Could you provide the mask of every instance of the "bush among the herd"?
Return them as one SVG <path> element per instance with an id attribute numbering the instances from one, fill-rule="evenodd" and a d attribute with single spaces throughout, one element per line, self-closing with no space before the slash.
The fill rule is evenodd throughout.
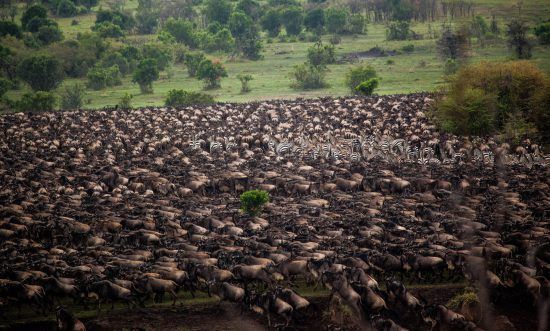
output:
<path id="1" fill-rule="evenodd" d="M 77 83 L 77 84 L 70 86 L 66 86 L 64 91 L 62 94 L 61 107 L 64 109 L 77 109 L 83 107 L 83 101 L 85 94 L 85 87 Z"/>
<path id="2" fill-rule="evenodd" d="M 57 104 L 57 99 L 54 93 L 43 91 L 39 91 L 33 92 L 26 93 L 22 96 L 20 100 L 15 103 L 17 110 L 22 111 L 50 111 L 54 110 Z"/>
<path id="3" fill-rule="evenodd" d="M 126 92 L 121 98 L 118 104 L 117 103 L 118 108 L 123 109 L 130 109 L 132 108 L 132 104 L 131 104 L 133 97 L 133 95 Z"/>
<path id="4" fill-rule="evenodd" d="M 215 103 L 214 98 L 210 95 L 205 93 L 185 91 L 183 90 L 171 89 L 168 93 L 165 103 L 166 106 L 176 107 L 178 106 L 199 105 L 203 105 Z"/>
<path id="5" fill-rule="evenodd" d="M 355 89 L 357 93 L 365 96 L 369 96 L 373 94 L 375 88 L 377 88 L 379 84 L 379 78 L 372 78 L 368 80 L 363 82 L 358 85 L 357 85 Z"/>
<path id="6" fill-rule="evenodd" d="M 521 118 L 537 127 L 539 134 L 547 136 L 549 112 L 550 112 L 548 92 L 550 88 L 549 77 L 533 64 L 525 61 L 513 61 L 504 63 L 484 62 L 462 68 L 450 81 L 446 88 L 446 95 L 438 99 L 435 104 L 435 110 L 436 120 L 445 131 L 461 134 L 475 134 L 482 135 L 502 130 L 508 121 L 514 118 Z"/>
<path id="7" fill-rule="evenodd" d="M 260 215 L 262 209 L 265 204 L 269 202 L 269 195 L 266 191 L 260 190 L 253 190 L 242 193 L 240 197 L 241 205 L 241 210 L 246 213 L 252 216 Z"/>
<path id="8" fill-rule="evenodd" d="M 204 85 L 205 89 L 212 89 L 222 87 L 220 82 L 222 77 L 227 77 L 227 72 L 225 68 L 221 62 L 217 61 L 212 61 L 208 59 L 204 59 L 200 64 L 198 68 L 197 75 L 197 79 L 204 81 Z"/>
<path id="9" fill-rule="evenodd" d="M 369 65 L 362 65 L 350 69 L 347 73 L 345 77 L 345 83 L 352 93 L 356 93 L 356 87 L 363 82 L 365 82 L 377 76 L 375 69 Z"/>

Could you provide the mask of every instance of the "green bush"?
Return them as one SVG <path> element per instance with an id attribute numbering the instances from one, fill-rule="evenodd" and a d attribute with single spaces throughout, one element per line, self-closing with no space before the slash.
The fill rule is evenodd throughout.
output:
<path id="1" fill-rule="evenodd" d="M 1 101 L 3 97 L 13 86 L 13 85 L 11 81 L 5 78 L 0 76 L 0 99 Z"/>
<path id="2" fill-rule="evenodd" d="M 190 53 L 186 54 L 184 61 L 187 68 L 189 77 L 195 77 L 199 67 L 200 63 L 205 59 L 205 55 L 203 53 L 197 52 L 199 53 Z"/>
<path id="3" fill-rule="evenodd" d="M 55 109 L 57 103 L 57 99 L 54 93 L 42 91 L 37 91 L 35 92 L 25 93 L 21 98 L 15 105 L 17 110 L 22 111 L 51 111 Z"/>
<path id="4" fill-rule="evenodd" d="M 133 97 L 133 95 L 126 92 L 121 98 L 119 101 L 118 105 L 117 103 L 118 108 L 126 110 L 126 109 L 130 109 L 132 108 L 132 104 L 131 104 Z"/>
<path id="5" fill-rule="evenodd" d="M 97 32 L 102 38 L 119 38 L 124 36 L 124 33 L 121 27 L 111 22 L 103 22 L 93 26 L 92 30 Z"/>
<path id="6" fill-rule="evenodd" d="M 357 93 L 365 96 L 369 96 L 373 94 L 375 88 L 377 88 L 379 84 L 379 78 L 372 78 L 368 80 L 363 82 L 358 85 L 357 85 L 355 89 Z"/>
<path id="7" fill-rule="evenodd" d="M 325 79 L 327 71 L 326 66 L 314 66 L 308 63 L 303 63 L 305 64 L 296 65 L 293 70 L 290 74 L 294 81 L 291 86 L 296 89 L 301 89 L 305 90 L 322 88 L 327 86 Z"/>
<path id="8" fill-rule="evenodd" d="M 28 29 L 28 25 L 31 20 L 36 19 L 46 19 L 47 17 L 47 11 L 46 7 L 43 6 L 38 4 L 36 4 L 27 8 L 23 14 L 21 18 L 21 24 L 23 29 L 29 31 L 33 32 L 32 31 Z"/>
<path id="9" fill-rule="evenodd" d="M 11 35 L 19 39 L 20 38 L 22 37 L 21 29 L 20 28 L 16 23 L 9 21 L 0 21 L 0 37 L 3 37 L 7 35 Z"/>
<path id="10" fill-rule="evenodd" d="M 155 60 L 160 71 L 164 70 L 173 61 L 173 57 L 172 48 L 168 45 L 160 43 L 147 43 L 142 46 L 141 50 L 141 54 L 144 59 L 153 59 Z"/>
<path id="11" fill-rule="evenodd" d="M 63 36 L 62 32 L 57 25 L 44 25 L 46 26 L 41 26 L 38 30 L 36 34 L 36 38 L 43 44 L 41 45 L 48 45 L 54 42 L 60 41 L 63 40 Z"/>
<path id="12" fill-rule="evenodd" d="M 88 87 L 94 90 L 100 90 L 105 88 L 122 84 L 120 73 L 119 69 L 117 65 L 113 65 L 113 66 L 105 68 L 106 67 L 97 66 L 89 70 L 87 74 L 88 84 L 87 82 Z"/>
<path id="13" fill-rule="evenodd" d="M 204 59 L 200 64 L 197 71 L 197 79 L 204 81 L 204 85 L 205 89 L 212 89 L 221 87 L 220 81 L 222 77 L 227 77 L 227 72 L 224 66 L 218 61 L 212 61 L 208 59 Z"/>
<path id="14" fill-rule="evenodd" d="M 390 22 L 387 28 L 386 37 L 386 39 L 390 41 L 393 40 L 407 40 L 411 38 L 411 36 L 410 23 L 406 21 L 393 21 L 395 22 Z"/>
<path id="15" fill-rule="evenodd" d="M 540 24 L 534 28 L 535 35 L 538 37 L 540 44 L 545 45 L 549 45 L 550 43 L 550 22 L 546 22 Z"/>
<path id="16" fill-rule="evenodd" d="M 37 55 L 25 59 L 18 65 L 18 74 L 21 79 L 30 85 L 33 90 L 38 91 L 49 91 L 58 87 L 63 81 L 65 74 L 63 70 L 63 67 L 59 60 L 51 56 L 45 55 Z"/>
<path id="17" fill-rule="evenodd" d="M 242 193 L 240 197 L 241 205 L 241 210 L 251 216 L 256 216 L 260 214 L 264 205 L 269 202 L 269 195 L 266 191 L 260 190 L 253 190 Z"/>
<path id="18" fill-rule="evenodd" d="M 283 10 L 281 16 L 281 21 L 285 28 L 286 32 L 288 36 L 295 36 L 299 34 L 302 30 L 303 16 L 303 8 L 296 6 L 292 6 Z"/>
<path id="19" fill-rule="evenodd" d="M 83 85 L 77 84 L 70 86 L 66 86 L 62 94 L 61 99 L 61 107 L 64 109 L 80 109 L 83 105 L 83 100 L 85 96 L 85 89 Z"/>
<path id="20" fill-rule="evenodd" d="M 408 44 L 404 46 L 401 49 L 402 51 L 406 53 L 410 53 L 414 52 L 415 46 L 414 48 L 414 44 Z"/>
<path id="21" fill-rule="evenodd" d="M 269 36 L 273 38 L 278 36 L 280 32 L 282 23 L 281 20 L 281 14 L 279 10 L 275 9 L 269 9 L 262 17 L 260 23 L 263 29 L 267 31 Z"/>
<path id="22" fill-rule="evenodd" d="M 168 93 L 165 103 L 166 106 L 175 107 L 181 106 L 198 105 L 204 105 L 216 103 L 214 99 L 211 95 L 203 93 L 197 92 L 190 92 L 182 90 L 172 89 Z"/>
<path id="23" fill-rule="evenodd" d="M 198 43 L 194 26 L 189 20 L 169 18 L 166 22 L 164 26 L 164 30 L 168 32 L 174 36 L 177 41 L 186 45 L 190 47 L 196 47 Z"/>
<path id="24" fill-rule="evenodd" d="M 77 7 L 74 2 L 73 2 L 69 0 L 60 0 L 58 3 L 56 10 L 57 15 L 61 17 L 71 17 L 76 16 L 78 12 Z"/>
<path id="25" fill-rule="evenodd" d="M 361 65 L 350 69 L 346 74 L 345 78 L 345 82 L 346 86 L 350 89 L 351 93 L 356 93 L 356 87 L 363 82 L 367 81 L 372 78 L 375 78 L 377 75 L 375 70 L 372 66 L 368 65 Z"/>
<path id="26" fill-rule="evenodd" d="M 447 59 L 444 64 L 444 71 L 445 75 L 452 75 L 456 73 L 458 71 L 459 67 L 459 63 L 455 60 L 451 59 Z"/>
<path id="27" fill-rule="evenodd" d="M 251 91 L 249 84 L 250 81 L 254 79 L 253 78 L 252 75 L 248 74 L 238 74 L 237 77 L 241 83 L 241 93 L 246 93 Z"/>
<path id="28" fill-rule="evenodd" d="M 358 13 L 357 14 L 353 14 L 349 16 L 346 29 L 348 33 L 355 34 L 365 34 L 366 32 L 366 20 L 364 16 Z"/>
<path id="29" fill-rule="evenodd" d="M 158 80 L 159 76 L 159 69 L 156 60 L 152 59 L 143 59 L 138 65 L 134 74 L 133 79 L 133 83 L 137 83 L 140 87 L 141 93 L 153 93 L 152 84 L 154 81 Z"/>
<path id="30" fill-rule="evenodd" d="M 308 61 L 311 65 L 315 66 L 331 64 L 336 62 L 335 49 L 334 45 L 323 45 L 322 41 L 319 41 L 312 46 L 308 48 L 307 53 Z"/>
<path id="31" fill-rule="evenodd" d="M 124 56 L 119 52 L 110 52 L 106 54 L 103 57 L 100 62 L 100 66 L 107 68 L 111 67 L 115 65 L 118 66 L 121 75 L 124 76 L 130 72 L 130 68 L 128 62 Z"/>
<path id="32" fill-rule="evenodd" d="M 441 127 L 446 131 L 462 134 L 478 134 L 482 135 L 502 130 L 508 122 L 516 118 L 522 118 L 529 124 L 534 125 L 542 136 L 547 135 L 548 121 L 549 97 L 546 95 L 550 89 L 547 75 L 533 64 L 526 61 L 511 61 L 509 62 L 484 62 L 464 67 L 453 77 L 445 88 L 446 95 L 437 99 L 434 105 L 434 114 Z"/>

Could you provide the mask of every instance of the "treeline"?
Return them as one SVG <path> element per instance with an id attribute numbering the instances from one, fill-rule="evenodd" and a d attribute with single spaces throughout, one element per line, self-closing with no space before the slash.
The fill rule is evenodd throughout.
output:
<path id="1" fill-rule="evenodd" d="M 366 10 L 368 18 L 374 22 L 403 21 L 434 21 L 443 17 L 453 19 L 460 17 L 474 16 L 475 12 L 475 6 L 474 1 L 468 0 L 370 0 L 366 2 Z"/>

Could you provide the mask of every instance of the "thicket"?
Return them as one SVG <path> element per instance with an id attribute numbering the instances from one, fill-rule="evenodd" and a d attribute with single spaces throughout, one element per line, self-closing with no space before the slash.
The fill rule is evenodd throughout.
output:
<path id="1" fill-rule="evenodd" d="M 251 216 L 256 216 L 260 214 L 264 205 L 269 202 L 269 195 L 266 191 L 260 190 L 251 190 L 245 192 L 241 194 L 240 198 L 241 204 L 241 210 Z"/>
<path id="2" fill-rule="evenodd" d="M 357 66 L 349 69 L 345 76 L 345 84 L 349 89 L 351 93 L 356 93 L 358 92 L 356 88 L 362 83 L 370 80 L 377 77 L 376 69 L 370 65 L 366 64 L 364 65 Z M 371 84 L 376 84 L 378 83 L 371 82 Z"/>
<path id="3" fill-rule="evenodd" d="M 505 131 L 506 127 L 515 127 L 514 122 L 521 121 L 537 129 L 539 136 L 548 143 L 550 124 L 550 78 L 532 63 L 525 61 L 512 61 L 502 63 L 492 62 L 484 62 L 462 68 L 450 81 L 444 89 L 444 93 L 434 105 L 434 115 L 437 122 L 444 131 L 460 134 L 486 135 Z"/>
<path id="4" fill-rule="evenodd" d="M 186 91 L 179 89 L 173 89 L 169 91 L 167 96 L 165 100 L 165 105 L 168 106 L 175 107 L 179 106 L 200 105 L 212 104 L 216 102 L 211 95 L 205 93 Z"/>

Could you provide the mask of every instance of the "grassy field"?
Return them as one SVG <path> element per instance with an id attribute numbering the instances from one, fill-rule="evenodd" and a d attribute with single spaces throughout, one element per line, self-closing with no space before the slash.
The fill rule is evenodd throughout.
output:
<path id="1" fill-rule="evenodd" d="M 330 86 L 323 89 L 304 91 L 291 88 L 290 72 L 294 66 L 305 61 L 307 48 L 314 43 L 308 42 L 281 43 L 276 38 L 273 43 L 264 42 L 263 58 L 259 61 L 237 60 L 232 61 L 224 54 L 208 56 L 220 59 L 227 67 L 229 77 L 222 79 L 222 88 L 206 92 L 213 95 L 217 101 L 230 102 L 244 102 L 256 100 L 287 99 L 301 97 L 308 98 L 322 96 L 339 96 L 350 94 L 343 82 L 345 73 L 354 64 L 350 63 L 330 65 L 327 80 Z M 391 42 L 385 40 L 386 26 L 379 24 L 368 24 L 368 34 L 355 37 L 345 35 L 336 49 L 338 56 L 354 52 L 366 51 L 376 46 L 389 50 L 400 50 L 404 45 L 413 44 L 416 49 L 411 53 L 403 53 L 388 57 L 366 58 L 361 61 L 373 65 L 381 78 L 381 84 L 375 93 L 382 94 L 406 93 L 421 91 L 433 91 L 444 82 L 443 62 L 438 58 L 434 39 Z M 185 67 L 180 64 L 171 67 L 171 76 L 162 71 L 160 80 L 153 84 L 154 94 L 141 94 L 137 85 L 131 83 L 131 76 L 123 78 L 123 85 L 99 91 L 88 91 L 86 97 L 87 102 L 84 108 L 99 108 L 116 105 L 126 92 L 134 96 L 132 102 L 132 106 L 162 105 L 168 90 L 176 88 L 193 91 L 202 90 L 202 83 L 193 78 L 189 78 Z M 504 29 L 506 20 L 517 11 L 515 0 L 482 0 L 477 2 L 476 11 L 489 19 L 492 14 L 497 15 L 501 29 Z M 506 60 L 511 57 L 505 41 L 502 38 L 483 48 L 473 39 L 471 62 L 486 60 Z M 550 18 L 550 7 L 547 0 L 524 1 L 523 14 L 532 24 Z M 79 25 L 71 25 L 72 18 L 58 20 L 67 38 L 73 38 L 79 32 L 88 31 L 95 19 L 95 14 L 76 17 Z M 550 48 L 538 46 L 533 51 L 533 61 L 545 71 L 550 72 Z M 255 79 L 250 83 L 252 91 L 245 94 L 240 94 L 240 83 L 237 78 L 238 73 L 251 73 Z M 427 37 L 428 23 L 413 23 L 412 30 Z M 82 79 L 67 79 L 63 85 L 86 82 Z M 125 8 L 129 9 L 137 7 L 136 0 L 126 2 Z M 431 23 L 431 28 L 439 32 L 442 21 Z M 25 90 L 9 93 L 14 99 Z M 143 36 L 128 36 L 129 39 L 143 39 Z M 391 58 L 395 64 L 386 63 Z M 323 38 L 328 41 L 328 35 Z"/>

